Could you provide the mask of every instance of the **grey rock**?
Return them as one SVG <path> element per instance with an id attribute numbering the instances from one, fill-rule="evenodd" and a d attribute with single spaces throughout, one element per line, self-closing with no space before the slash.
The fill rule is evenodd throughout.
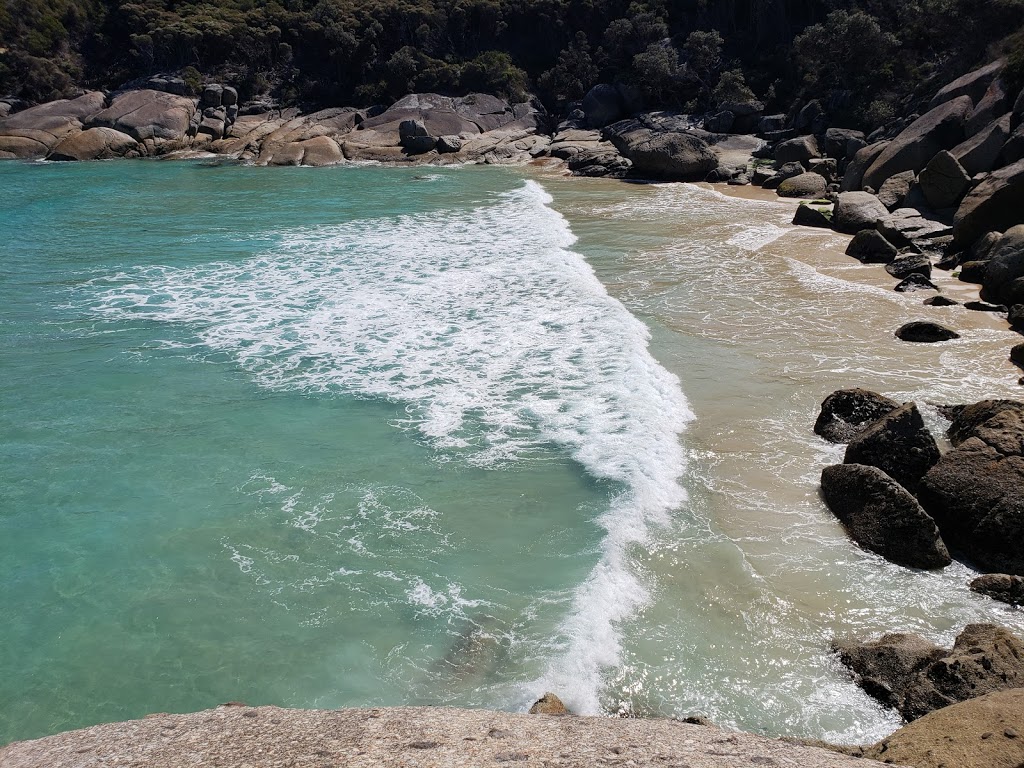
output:
<path id="1" fill-rule="evenodd" d="M 975 70 L 953 81 L 940 89 L 929 105 L 929 109 L 959 97 L 968 96 L 974 104 L 981 100 L 992 81 L 996 78 L 1005 66 L 1005 60 L 999 60 Z"/>
<path id="2" fill-rule="evenodd" d="M 849 463 L 827 467 L 823 470 L 821 480 L 822 495 L 829 508 L 840 521 L 858 545 L 900 565 L 913 568 L 932 569 L 946 567 L 951 561 L 935 524 L 909 492 L 887 474 L 876 467 Z"/>
<path id="3" fill-rule="evenodd" d="M 647 129 L 642 129 L 623 134 L 612 134 L 610 138 L 620 152 L 632 162 L 635 173 L 652 177 L 685 181 L 702 180 L 719 165 L 718 157 L 703 140 L 689 133 L 677 132 L 658 132 Z"/>
<path id="4" fill-rule="evenodd" d="M 1014 164 L 1024 158 L 1024 125 L 1018 125 L 1002 146 L 995 164 L 995 167 Z"/>
<path id="5" fill-rule="evenodd" d="M 757 127 L 757 133 L 762 134 L 784 130 L 786 123 L 786 115 L 782 114 L 763 116 L 759 119 Z"/>
<path id="6" fill-rule="evenodd" d="M 992 170 L 996 165 L 1005 144 L 1010 136 L 1010 123 L 1011 115 L 1007 113 L 955 147 L 950 151 L 970 177 Z"/>
<path id="7" fill-rule="evenodd" d="M 990 124 L 999 117 L 1011 109 L 1012 104 L 1005 80 L 1001 77 L 996 77 L 989 85 L 985 93 L 980 100 L 976 101 L 976 105 L 965 126 L 967 136 L 973 136 Z"/>
<path id="8" fill-rule="evenodd" d="M 924 300 L 923 304 L 930 306 L 955 306 L 961 304 L 958 301 L 944 296 L 933 296 Z"/>
<path id="9" fill-rule="evenodd" d="M 941 209 L 954 206 L 960 201 L 970 186 L 971 177 L 950 152 L 944 150 L 937 153 L 920 174 L 920 186 L 929 205 L 934 209 Z"/>
<path id="10" fill-rule="evenodd" d="M 782 197 L 815 199 L 824 196 L 826 189 L 826 181 L 820 174 L 807 172 L 784 180 L 778 186 L 778 195 Z"/>
<path id="11" fill-rule="evenodd" d="M 877 189 L 888 178 L 897 173 L 909 170 L 920 172 L 939 151 L 953 148 L 965 139 L 964 124 L 974 105 L 968 97 L 963 96 L 940 105 L 918 118 L 892 140 L 864 174 L 863 184 Z"/>
<path id="12" fill-rule="evenodd" d="M 805 163 L 810 160 L 821 156 L 816 138 L 812 135 L 806 135 L 785 141 L 777 145 L 775 151 L 776 162 L 782 164 L 793 162 Z"/>
<path id="13" fill-rule="evenodd" d="M 819 134 L 826 130 L 828 126 L 828 117 L 822 105 L 819 100 L 815 99 L 804 106 L 799 112 L 794 122 L 794 128 L 798 133 Z"/>
<path id="14" fill-rule="evenodd" d="M 213 83 L 205 86 L 201 95 L 199 105 L 201 109 L 220 107 L 222 105 L 223 89 L 222 85 Z"/>
<path id="15" fill-rule="evenodd" d="M 884 182 L 878 192 L 878 198 L 887 209 L 894 210 L 902 206 L 916 177 L 914 171 L 906 171 L 892 176 Z"/>
<path id="16" fill-rule="evenodd" d="M 437 150 L 441 153 L 455 153 L 461 150 L 463 143 L 461 138 L 457 136 L 440 136 L 437 141 Z"/>
<path id="17" fill-rule="evenodd" d="M 1024 223 L 1024 159 L 989 173 L 968 193 L 956 211 L 953 228 L 954 241 L 957 246 L 966 247 L 987 231 L 1005 231 L 1018 224 Z"/>
<path id="18" fill-rule="evenodd" d="M 149 90 L 126 91 L 115 98 L 110 106 L 91 117 L 88 123 L 90 127 L 109 127 L 129 135 L 141 143 L 148 139 L 170 141 L 182 139 L 188 131 L 191 119 L 197 110 L 191 99 L 162 92 Z"/>
<path id="19" fill-rule="evenodd" d="M 851 147 L 850 142 L 862 142 L 866 139 L 863 132 L 857 130 L 840 128 L 828 128 L 825 133 L 825 152 L 827 156 L 841 160 L 853 156 L 849 151 Z"/>
<path id="20" fill-rule="evenodd" d="M 856 152 L 846 169 L 840 188 L 840 192 L 863 191 L 863 178 L 866 171 L 875 161 L 888 145 L 889 141 L 881 141 L 864 147 Z"/>
<path id="21" fill-rule="evenodd" d="M 238 102 L 238 94 L 236 88 L 229 86 L 224 86 L 221 95 L 221 104 L 226 107 L 235 106 Z"/>
<path id="22" fill-rule="evenodd" d="M 908 208 L 898 209 L 882 219 L 877 224 L 879 231 L 891 242 L 901 248 L 913 245 L 920 246 L 922 243 L 949 235 L 952 230 L 950 226 L 940 221 L 922 216 L 917 210 Z"/>
<path id="23" fill-rule="evenodd" d="M 874 229 L 878 221 L 888 216 L 889 212 L 876 196 L 866 192 L 843 192 L 838 195 L 836 205 L 834 221 L 837 230 L 849 234 L 855 234 L 864 229 Z"/>
<path id="24" fill-rule="evenodd" d="M 903 341 L 921 343 L 935 343 L 960 338 L 959 334 L 939 324 L 925 321 L 915 321 L 903 325 L 896 332 L 895 336 Z"/>
<path id="25" fill-rule="evenodd" d="M 48 160 L 61 161 L 80 161 L 123 157 L 130 152 L 137 149 L 138 144 L 131 136 L 109 128 L 93 128 L 68 135 L 57 144 L 47 157 Z"/>
<path id="26" fill-rule="evenodd" d="M 732 111 L 725 110 L 708 117 L 704 121 L 704 129 L 714 133 L 726 133 L 730 132 L 736 119 L 736 115 Z"/>
<path id="27" fill-rule="evenodd" d="M 814 432 L 830 442 L 837 443 L 846 443 L 872 423 L 899 407 L 898 403 L 884 396 L 869 390 L 856 388 L 835 391 L 824 400 L 814 426 Z"/>

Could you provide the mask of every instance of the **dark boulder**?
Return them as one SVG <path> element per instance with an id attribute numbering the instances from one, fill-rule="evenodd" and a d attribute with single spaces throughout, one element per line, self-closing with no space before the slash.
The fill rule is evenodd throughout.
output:
<path id="1" fill-rule="evenodd" d="M 1009 358 L 1012 363 L 1021 368 L 1024 368 L 1024 342 L 1013 346 L 1010 351 Z"/>
<path id="2" fill-rule="evenodd" d="M 951 232 L 949 225 L 939 220 L 921 215 L 918 211 L 911 208 L 902 208 L 879 220 L 877 226 L 880 232 L 891 242 L 901 248 L 913 245 L 921 248 L 939 238 L 948 236 Z"/>
<path id="3" fill-rule="evenodd" d="M 832 211 L 830 207 L 825 207 L 817 206 L 805 203 L 801 203 L 796 209 L 792 223 L 796 225 L 831 229 L 832 225 Z"/>
<path id="4" fill-rule="evenodd" d="M 844 463 L 872 466 L 881 470 L 912 492 L 926 472 L 940 460 L 940 453 L 936 442 L 926 427 L 915 403 L 908 402 L 875 421 L 851 439 L 845 454 Z"/>
<path id="5" fill-rule="evenodd" d="M 794 121 L 794 128 L 798 133 L 819 134 L 826 130 L 828 126 L 828 117 L 820 101 L 816 99 L 814 99 L 801 108 Z"/>
<path id="6" fill-rule="evenodd" d="M 767 189 L 774 189 L 781 185 L 783 181 L 803 174 L 806 170 L 802 164 L 798 162 L 791 162 L 780 165 L 774 175 L 769 179 L 764 182 L 762 186 Z"/>
<path id="7" fill-rule="evenodd" d="M 920 274 L 927 278 L 931 276 L 932 268 L 931 262 L 926 255 L 920 254 L 910 254 L 896 259 L 886 265 L 885 269 L 889 274 L 898 279 L 902 279 L 914 274 Z"/>
<path id="8" fill-rule="evenodd" d="M 1024 158 L 1024 125 L 1017 127 L 1007 139 L 1000 150 L 995 166 L 1001 166 L 1010 165 Z"/>
<path id="9" fill-rule="evenodd" d="M 955 213 L 953 231 L 955 245 L 966 248 L 987 231 L 1005 231 L 1019 224 L 1024 224 L 1024 159 L 987 174 L 966 196 Z"/>
<path id="10" fill-rule="evenodd" d="M 836 204 L 834 218 L 835 227 L 838 231 L 850 234 L 855 234 L 865 229 L 875 229 L 879 220 L 889 216 L 889 210 L 873 195 L 866 192 L 855 192 L 840 192 Z"/>
<path id="11" fill-rule="evenodd" d="M 1018 575 L 1000 574 L 986 574 L 973 579 L 970 583 L 970 589 L 976 593 L 984 595 L 1001 602 L 1016 606 L 1024 604 L 1024 577 Z"/>
<path id="12" fill-rule="evenodd" d="M 910 722 L 934 710 L 990 693 L 1024 686 L 1024 643 L 1007 629 L 991 624 L 968 624 L 958 636 L 952 649 L 947 651 L 915 635 L 899 633 L 886 634 L 876 641 L 860 642 L 855 640 L 833 641 L 833 647 L 839 654 L 841 661 L 853 671 L 864 690 L 887 706 L 895 707 Z"/>
<path id="13" fill-rule="evenodd" d="M 736 120 L 736 116 L 732 111 L 725 110 L 705 118 L 703 125 L 704 130 L 713 133 L 730 133 Z"/>
<path id="14" fill-rule="evenodd" d="M 200 97 L 199 105 L 199 109 L 214 108 L 222 106 L 223 93 L 224 89 L 221 84 L 212 83 L 205 86 Z"/>
<path id="15" fill-rule="evenodd" d="M 920 117 L 895 137 L 864 174 L 863 184 L 877 189 L 888 178 L 897 173 L 909 170 L 920 172 L 939 151 L 953 148 L 965 139 L 964 124 L 973 106 L 970 98 L 963 96 L 939 105 Z"/>
<path id="16" fill-rule="evenodd" d="M 846 443 L 870 424 L 899 407 L 899 403 L 872 391 L 856 388 L 845 390 L 838 390 L 829 395 L 822 403 L 820 412 L 814 426 L 814 432 L 832 443 Z"/>
<path id="17" fill-rule="evenodd" d="M 904 324 L 895 333 L 896 337 L 904 341 L 922 343 L 935 343 L 960 338 L 959 334 L 939 324 L 923 321 L 917 321 Z"/>
<path id="18" fill-rule="evenodd" d="M 935 524 L 909 492 L 884 472 L 876 467 L 849 463 L 827 467 L 823 471 L 821 481 L 824 500 L 858 545 L 897 564 L 913 568 L 930 569 L 946 567 L 951 561 Z"/>
<path id="19" fill-rule="evenodd" d="M 988 261 L 969 261 L 961 264 L 958 279 L 962 282 L 977 284 L 981 284 L 985 281 L 985 277 L 989 265 Z"/>
<path id="20" fill-rule="evenodd" d="M 911 292 L 919 290 L 933 290 L 937 291 L 940 289 L 926 277 L 919 273 L 912 273 L 902 280 L 894 287 L 894 291 L 902 293 Z"/>
<path id="21" fill-rule="evenodd" d="M 959 305 L 960 302 L 944 296 L 933 296 L 924 300 L 923 304 L 930 306 L 952 306 Z"/>
<path id="22" fill-rule="evenodd" d="M 968 189 L 971 182 L 970 176 L 950 152 L 943 150 L 936 154 L 921 173 L 919 181 L 924 196 L 930 206 L 937 210 L 954 206 L 960 201 Z"/>
<path id="23" fill-rule="evenodd" d="M 1015 304 L 1009 308 L 1008 315 L 1008 321 L 1013 329 L 1024 332 L 1024 304 Z"/>
<path id="24" fill-rule="evenodd" d="M 981 301 L 969 301 L 964 304 L 965 309 L 974 311 L 995 312 L 1007 312 L 1007 307 L 1000 305 L 996 305 Z"/>
<path id="25" fill-rule="evenodd" d="M 896 258 L 898 254 L 898 249 L 890 243 L 875 229 L 863 229 L 857 233 L 848 245 L 845 254 L 857 259 L 863 263 L 880 263 L 887 264 Z"/>
<path id="26" fill-rule="evenodd" d="M 1024 277 L 1024 224 L 1010 228 L 1002 235 L 989 252 L 988 267 L 985 273 L 982 294 L 984 300 L 1006 305 L 1017 303 L 1012 286 L 1017 279 Z"/>
<path id="27" fill-rule="evenodd" d="M 959 552 L 984 570 L 1024 575 L 1024 429 L 1024 412 L 1014 408 L 1005 408 L 972 430 L 970 436 L 949 452 L 921 480 L 919 496 L 922 505 L 937 522 L 949 547 Z"/>

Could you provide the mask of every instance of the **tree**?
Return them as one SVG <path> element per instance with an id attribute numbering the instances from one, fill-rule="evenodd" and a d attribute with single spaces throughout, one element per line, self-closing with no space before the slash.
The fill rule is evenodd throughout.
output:
<path id="1" fill-rule="evenodd" d="M 838 9 L 827 16 L 825 22 L 808 27 L 794 41 L 794 57 L 806 83 L 817 95 L 829 90 L 850 90 L 863 94 L 891 79 L 891 58 L 899 43 L 895 36 L 883 30 L 876 19 L 861 11 L 847 12 Z"/>
<path id="2" fill-rule="evenodd" d="M 590 54 L 590 48 L 586 34 L 582 31 L 578 31 L 574 40 L 559 55 L 557 65 L 541 75 L 538 81 L 541 88 L 556 102 L 574 101 L 582 98 L 590 87 L 597 82 L 599 75 L 598 69 Z"/>
<path id="3" fill-rule="evenodd" d="M 721 65 L 721 53 L 724 40 L 717 30 L 705 31 L 698 31 L 691 32 L 687 38 L 683 48 L 688 65 L 693 74 L 701 81 L 705 88 L 709 88 L 713 77 Z"/>

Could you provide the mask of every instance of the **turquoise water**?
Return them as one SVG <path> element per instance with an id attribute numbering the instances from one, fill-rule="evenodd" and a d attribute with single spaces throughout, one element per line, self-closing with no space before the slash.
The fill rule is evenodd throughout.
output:
<path id="1" fill-rule="evenodd" d="M 789 227 L 786 203 L 736 200 L 690 185 L 633 185 L 501 169 L 259 168 L 141 161 L 82 164 L 0 164 L 5 200 L 0 229 L 0 647 L 0 743 L 157 711 L 191 711 L 232 700 L 303 707 L 442 703 L 519 710 L 550 689 L 580 713 L 707 716 L 720 723 L 760 732 L 868 743 L 899 726 L 852 683 L 827 650 L 831 637 L 905 629 L 947 643 L 967 621 L 994 620 L 1024 630 L 1023 615 L 968 592 L 965 565 L 931 575 L 893 566 L 853 545 L 817 497 L 817 474 L 843 454 L 809 432 L 819 402 L 833 388 L 861 385 L 922 403 L 1018 395 L 1005 325 L 981 312 L 947 316 L 965 335 L 956 345 L 900 345 L 891 328 L 920 314 L 920 296 L 895 294 L 874 272 L 842 257 L 843 237 Z"/>

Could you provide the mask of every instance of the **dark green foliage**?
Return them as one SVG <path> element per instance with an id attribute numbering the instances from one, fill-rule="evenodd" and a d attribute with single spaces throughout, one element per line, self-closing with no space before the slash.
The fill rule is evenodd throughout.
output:
<path id="1" fill-rule="evenodd" d="M 719 102 L 755 95 L 774 109 L 786 109 L 797 96 L 830 104 L 834 118 L 871 128 L 904 108 L 922 83 L 939 84 L 997 55 L 1009 55 L 1011 76 L 1024 78 L 1024 54 L 1014 35 L 1024 24 L 1024 0 L 825 0 L 821 2 L 786 0 L 449 0 L 0 0 L 0 93 L 37 101 L 73 94 L 78 87 L 111 88 L 161 72 L 181 73 L 195 90 L 203 80 L 223 79 L 236 85 L 244 99 L 268 92 L 283 102 L 334 104 L 384 103 L 411 90 L 447 93 L 487 90 L 518 99 L 533 91 L 554 108 L 579 99 L 597 82 L 632 82 L 652 105 L 712 109 Z"/>

